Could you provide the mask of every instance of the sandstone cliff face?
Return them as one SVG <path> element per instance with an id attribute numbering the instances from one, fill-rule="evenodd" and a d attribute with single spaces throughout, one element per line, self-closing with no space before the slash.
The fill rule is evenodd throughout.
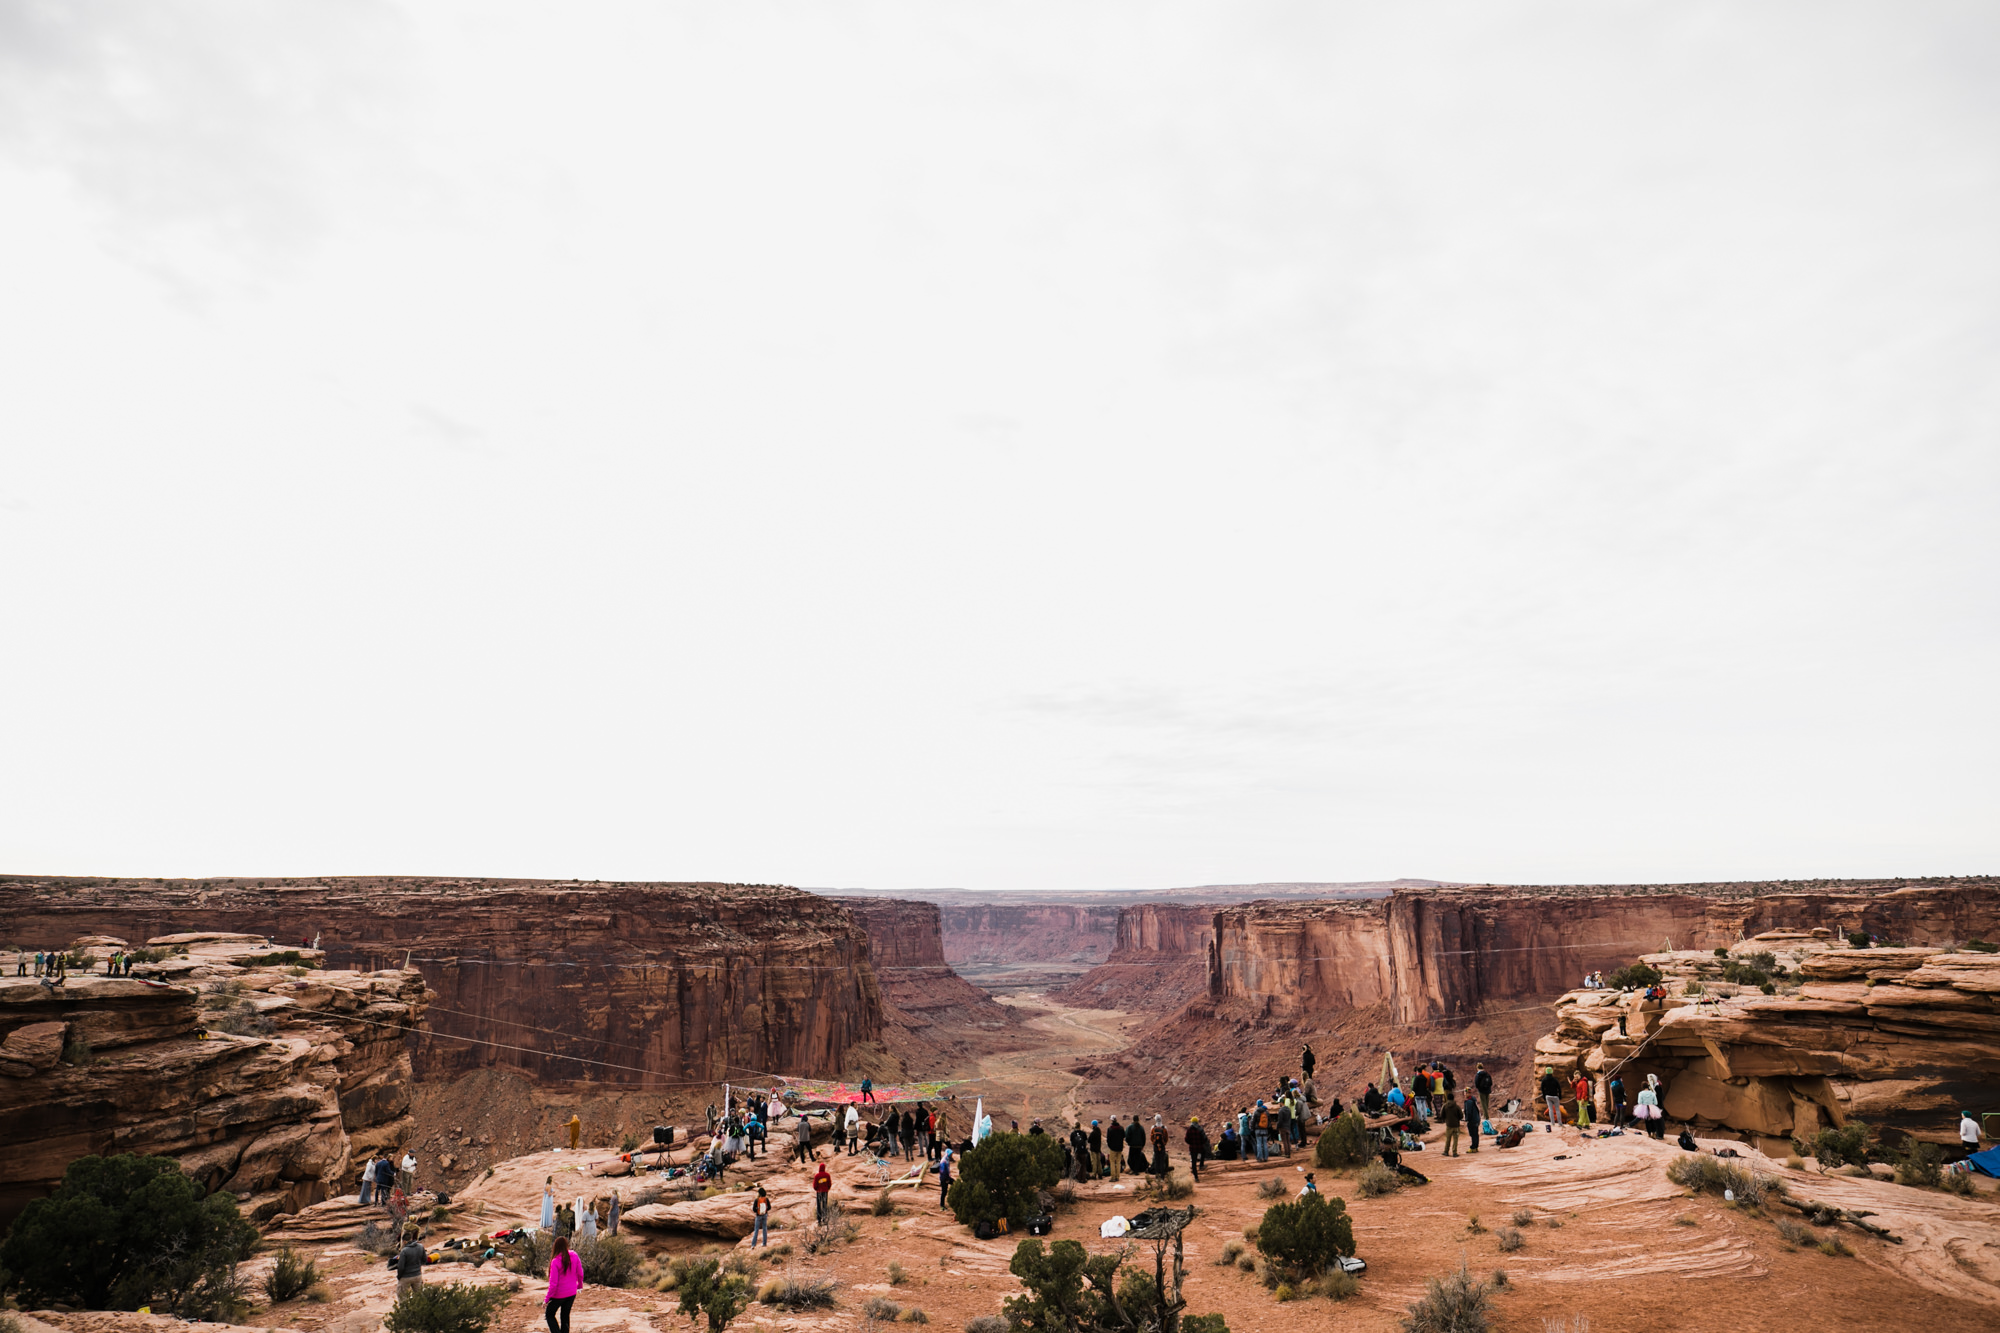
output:
<path id="1" fill-rule="evenodd" d="M 1780 930 L 1735 947 L 1738 954 L 1763 946 L 1804 983 L 1772 996 L 1717 980 L 1714 955 L 1692 951 L 1648 956 L 1666 974 L 1666 999 L 1647 1001 L 1641 995 L 1587 990 L 1568 993 L 1557 1004 L 1558 1029 L 1537 1043 L 1536 1059 L 1566 1074 L 1580 1068 L 1592 1078 L 1600 1110 L 1608 1105 L 1608 1077 L 1620 1071 L 1632 1098 L 1651 1074 L 1660 1078 L 1668 1117 L 1737 1133 L 1771 1153 L 1784 1153 L 1793 1135 L 1808 1143 L 1817 1130 L 1860 1115 L 1873 1124 L 1953 1142 L 1960 1107 L 1987 1108 L 2000 1101 L 2000 955 L 1909 948 L 1853 949 L 1840 942 Z M 1686 994 L 1691 981 L 1702 994 Z"/>
<path id="2" fill-rule="evenodd" d="M 954 1061 L 1019 1046 L 1020 1015 L 962 977 L 945 962 L 939 906 L 928 902 L 880 898 L 843 897 L 831 900 L 846 908 L 867 935 L 870 956 L 883 996 L 883 1044 L 902 1064 L 905 1075 L 943 1077 Z"/>
<path id="3" fill-rule="evenodd" d="M 1113 906 L 1071 906 L 1056 904 L 965 906 L 945 904 L 940 913 L 945 958 L 954 965 L 1046 963 L 1090 966 L 1105 961 L 1114 945 L 1120 908 Z"/>
<path id="4" fill-rule="evenodd" d="M 1216 908 L 1206 904 L 1148 903 L 1120 909 L 1113 950 L 1108 959 L 1053 995 L 1059 1002 L 1089 1008 L 1126 1009 L 1146 1008 L 1158 1012 L 1177 1008 L 1208 992 Z"/>
<path id="5" fill-rule="evenodd" d="M 1642 953 L 1667 947 L 1712 949 L 1776 927 L 1818 927 L 1934 942 L 2000 934 L 2000 881 L 1984 879 L 1774 885 L 1595 886 L 1402 890 L 1378 902 L 1257 903 L 1219 909 L 1215 914 L 1216 952 L 1208 989 L 1212 1001 L 1239 1003 L 1271 1015 L 1385 1004 L 1399 1025 L 1468 1016 L 1496 1002 L 1548 996 L 1573 986 L 1589 971 L 1614 969 Z"/>
<path id="6" fill-rule="evenodd" d="M 8 1216 L 55 1185 L 69 1162 L 82 1155 L 127 1152 L 173 1156 L 204 1185 L 238 1194 L 256 1219 L 323 1199 L 343 1185 L 355 1151 L 388 1145 L 405 1129 L 413 1069 L 404 1038 L 421 1023 L 430 994 L 416 971 L 368 973 L 257 965 L 272 950 L 259 936 L 188 935 L 154 941 L 185 953 L 136 969 L 141 980 L 73 972 L 59 988 L 17 975 L 16 957 L 0 954 L 0 1119 L 0 1213 Z M 100 973 L 115 938 L 87 949 Z M 224 1018 L 250 1035 L 231 1035 L 215 1027 Z"/>
<path id="7" fill-rule="evenodd" d="M 437 993 L 429 1024 L 415 1051 L 419 1077 L 436 1078 L 487 1066 L 515 1067 L 544 1082 L 642 1085 L 776 1073 L 837 1077 L 850 1046 L 879 1038 L 883 1011 L 866 935 L 845 909 L 826 899 L 783 887 L 708 884 L 642 884 L 395 878 L 199 881 L 40 879 L 0 879 L 0 938 L 62 940 L 99 929 L 129 936 L 199 929 L 257 931 L 285 943 L 318 937 L 332 965 L 401 966 L 407 955 Z"/>

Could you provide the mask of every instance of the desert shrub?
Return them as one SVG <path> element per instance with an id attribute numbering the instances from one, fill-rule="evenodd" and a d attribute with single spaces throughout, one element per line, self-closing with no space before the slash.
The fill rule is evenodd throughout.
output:
<path id="1" fill-rule="evenodd" d="M 892 1322 L 899 1318 L 903 1311 L 903 1307 L 881 1296 L 870 1297 L 863 1307 L 863 1314 L 869 1318 L 886 1322 Z"/>
<path id="2" fill-rule="evenodd" d="M 1776 1224 L 1776 1229 L 1781 1239 L 1791 1245 L 1815 1245 L 1818 1237 L 1810 1228 L 1797 1221 L 1782 1217 Z"/>
<path id="3" fill-rule="evenodd" d="M 1255 1272 L 1257 1265 L 1257 1260 L 1255 1256 L 1244 1253 L 1237 1262 L 1240 1269 L 1245 1272 Z"/>
<path id="4" fill-rule="evenodd" d="M 1224 1243 L 1216 1262 L 1220 1266 L 1233 1266 L 1244 1249 L 1242 1242 L 1233 1239 Z"/>
<path id="5" fill-rule="evenodd" d="M 1049 1197 L 1043 1201 L 1050 1212 L 1057 1208 L 1073 1206 L 1078 1200 L 1079 1194 L 1076 1183 L 1068 1178 L 1060 1181 L 1047 1193 Z"/>
<path id="6" fill-rule="evenodd" d="M 736 1250 L 729 1253 L 722 1261 L 724 1271 L 748 1277 L 758 1272 L 758 1259 L 748 1252 L 741 1250 Z"/>
<path id="7" fill-rule="evenodd" d="M 818 1256 L 829 1251 L 837 1244 L 853 1241 L 860 1235 L 859 1227 L 854 1223 L 837 1216 L 824 1223 L 813 1223 L 799 1232 L 799 1244 L 808 1255 Z"/>
<path id="8" fill-rule="evenodd" d="M 1944 1153 L 1942 1148 L 1933 1143 L 1912 1139 L 1895 1167 L 1895 1181 L 1906 1186 L 1937 1187 L 1941 1182 Z"/>
<path id="9" fill-rule="evenodd" d="M 1697 1193 L 1723 1194 L 1725 1190 L 1733 1193 L 1738 1202 L 1760 1206 L 1768 1195 L 1784 1194 L 1786 1188 L 1783 1182 L 1773 1177 L 1759 1175 L 1748 1169 L 1706 1154 L 1683 1154 L 1672 1161 L 1667 1168 L 1668 1178 L 1674 1183 Z"/>
<path id="10" fill-rule="evenodd" d="M 324 1281 L 314 1282 L 305 1294 L 307 1300 L 313 1303 L 320 1304 L 331 1303 L 335 1298 L 335 1293 L 332 1287 Z"/>
<path id="11" fill-rule="evenodd" d="M 1690 1215 L 1683 1214 L 1677 1216 L 1673 1219 L 1676 1225 L 1687 1227 L 1698 1227 L 1699 1221 Z"/>
<path id="12" fill-rule="evenodd" d="M 1257 1196 L 1262 1199 L 1273 1200 L 1284 1198 L 1288 1192 L 1285 1182 L 1273 1176 L 1261 1182 L 1257 1190 Z"/>
<path id="13" fill-rule="evenodd" d="M 1563 1225 L 1563 1221 L 1557 1217 L 1551 1216 L 1546 1221 L 1546 1225 L 1551 1229 L 1560 1229 Z"/>
<path id="14" fill-rule="evenodd" d="M 277 1029 L 273 1020 L 259 1013 L 246 1001 L 241 1001 L 222 1010 L 203 1014 L 203 1025 L 208 1030 L 232 1035 L 260 1037 L 272 1034 Z"/>
<path id="15" fill-rule="evenodd" d="M 1401 1187 L 1401 1177 L 1392 1169 L 1380 1162 L 1374 1162 L 1360 1172 L 1355 1183 L 1362 1196 L 1372 1198 L 1392 1193 Z"/>
<path id="16" fill-rule="evenodd" d="M 403 1291 L 384 1319 L 390 1333 L 483 1333 L 507 1302 L 510 1295 L 504 1288 L 492 1285 L 446 1284 L 426 1284 Z"/>
<path id="17" fill-rule="evenodd" d="M 1291 1283 L 1280 1281 L 1273 1290 L 1274 1297 L 1279 1304 L 1286 1303 L 1298 1298 L 1298 1291 Z"/>
<path id="18" fill-rule="evenodd" d="M 1358 1294 L 1360 1287 L 1358 1280 L 1340 1268 L 1334 1268 L 1322 1275 L 1315 1284 L 1319 1294 L 1337 1302 L 1342 1301 Z"/>
<path id="19" fill-rule="evenodd" d="M 1664 975 L 1656 968 L 1641 961 L 1636 961 L 1616 971 L 1606 980 L 1611 989 L 1642 988 L 1658 985 Z"/>
<path id="20" fill-rule="evenodd" d="M 1713 950 L 1713 954 L 1717 959 L 1726 958 L 1730 955 L 1727 947 L 1717 947 Z"/>
<path id="21" fill-rule="evenodd" d="M 1829 1236 L 1819 1242 L 1817 1247 L 1822 1253 L 1832 1257 L 1852 1257 L 1854 1252 L 1839 1237 Z"/>
<path id="22" fill-rule="evenodd" d="M 908 1276 L 900 1262 L 892 1260 L 888 1264 L 886 1272 L 888 1282 L 892 1286 L 898 1286 L 906 1282 Z"/>
<path id="23" fill-rule="evenodd" d="M 705 1315 L 711 1333 L 719 1333 L 751 1303 L 752 1293 L 749 1281 L 740 1275 L 725 1272 L 714 1259 L 700 1259 L 677 1264 L 679 1301 L 678 1312 L 686 1316 Z"/>
<path id="24" fill-rule="evenodd" d="M 1496 1268 L 1490 1281 L 1491 1287 L 1497 1290 L 1506 1288 L 1509 1284 L 1509 1278 L 1505 1270 Z"/>
<path id="25" fill-rule="evenodd" d="M 991 1315 L 981 1315 L 968 1320 L 964 1326 L 964 1333 L 1009 1333 L 1009 1325 L 1007 1320 L 999 1316 Z"/>
<path id="26" fill-rule="evenodd" d="M 1477 1213 L 1468 1215 L 1467 1232 L 1473 1235 L 1486 1234 L 1488 1230 L 1481 1222 Z"/>
<path id="27" fill-rule="evenodd" d="M 1558 1317 L 1553 1319 L 1543 1318 L 1543 1333 L 1590 1333 L 1590 1321 L 1587 1315 L 1579 1314 L 1568 1320 Z"/>
<path id="28" fill-rule="evenodd" d="M 300 1256 L 294 1248 L 287 1246 L 279 1252 L 273 1267 L 266 1276 L 264 1287 L 268 1299 L 274 1304 L 292 1301 L 306 1294 L 320 1279 L 319 1269 L 310 1259 Z"/>
<path id="29" fill-rule="evenodd" d="M 1766 995 L 1776 995 L 1776 987 L 1774 983 L 1767 981 L 1760 985 L 1759 990 Z"/>
<path id="30" fill-rule="evenodd" d="M 640 1148 L 640 1140 L 636 1134 L 626 1133 L 621 1140 L 620 1149 L 621 1153 L 632 1153 Z"/>
<path id="31" fill-rule="evenodd" d="M 1258 1249 L 1272 1262 L 1298 1278 L 1314 1277 L 1342 1256 L 1353 1255 L 1355 1247 L 1352 1223 L 1343 1200 L 1308 1192 L 1295 1203 L 1279 1203 L 1267 1210 L 1259 1225 Z"/>
<path id="32" fill-rule="evenodd" d="M 1003 1310 L 1012 1333 L 1106 1333 L 1133 1328 L 1157 1328 L 1164 1324 L 1168 1315 L 1150 1274 L 1133 1269 L 1118 1278 L 1123 1252 L 1091 1255 L 1076 1241 L 1062 1240 L 1045 1247 L 1039 1238 L 1021 1241 L 1010 1263 L 1010 1271 L 1019 1279 L 1026 1294 L 1008 1299 Z M 1181 1316 L 1181 1333 L 1228 1333 L 1220 1316 Z"/>
<path id="33" fill-rule="evenodd" d="M 1869 1131 L 1865 1122 L 1851 1119 L 1844 1128 L 1822 1128 L 1815 1133 L 1811 1148 L 1812 1154 L 1823 1170 L 1845 1165 L 1864 1166 L 1869 1159 L 1868 1139 Z"/>
<path id="34" fill-rule="evenodd" d="M 1319 1168 L 1336 1169 L 1359 1164 L 1369 1156 L 1369 1146 L 1363 1118 L 1358 1111 L 1349 1110 L 1328 1124 L 1319 1136 L 1314 1153 L 1314 1165 Z"/>
<path id="35" fill-rule="evenodd" d="M 1795 1153 L 1786 1157 L 1784 1161 L 1786 1168 L 1793 1170 L 1802 1170 L 1805 1164 L 1802 1157 Z"/>
<path id="36" fill-rule="evenodd" d="M 1224 1317 L 1220 1314 L 1190 1315 L 1183 1314 L 1180 1321 L 1181 1333 L 1229 1333 Z"/>
<path id="37" fill-rule="evenodd" d="M 905 1309 L 900 1317 L 902 1322 L 920 1325 L 928 1324 L 929 1320 L 927 1313 L 923 1309 L 916 1307 L 910 1307 Z"/>
<path id="38" fill-rule="evenodd" d="M 40 1306 L 60 1303 L 88 1309 L 131 1309 L 150 1303 L 190 1318 L 234 1313 L 243 1300 L 236 1282 L 236 1266 L 254 1251 L 260 1239 L 255 1227 L 240 1216 L 235 1199 L 226 1193 L 205 1194 L 173 1158 L 122 1155 L 81 1157 L 70 1163 L 58 1188 L 48 1197 L 30 1201 L 15 1220 L 0 1249 L 0 1280 L 27 1303 Z"/>
<path id="39" fill-rule="evenodd" d="M 1964 943 L 1963 948 L 1968 951 L 1984 953 L 1991 953 L 2000 952 L 2000 944 L 1990 943 L 1976 937 Z"/>
<path id="40" fill-rule="evenodd" d="M 1489 1326 L 1491 1289 L 1487 1283 L 1473 1280 L 1463 1263 L 1456 1273 L 1429 1279 L 1425 1295 L 1408 1307 L 1408 1317 L 1400 1322 L 1403 1333 L 1485 1333 Z"/>
<path id="41" fill-rule="evenodd" d="M 870 1204 L 870 1215 L 879 1217 L 892 1215 L 895 1211 L 895 1203 L 890 1191 L 884 1187 Z"/>
<path id="42" fill-rule="evenodd" d="M 1846 937 L 1850 945 L 1855 948 L 1867 948 L 1872 946 L 1873 940 L 1866 932 L 1851 932 Z"/>
<path id="43" fill-rule="evenodd" d="M 1051 1135 L 999 1134 L 993 1135 L 965 1154 L 959 1164 L 959 1175 L 947 1192 L 947 1203 L 955 1218 L 965 1226 L 1006 1217 L 1011 1225 L 1024 1227 L 1038 1209 L 1040 1191 L 1053 1187 L 1061 1178 L 1063 1156 L 1061 1147 Z"/>
<path id="44" fill-rule="evenodd" d="M 830 1308 L 836 1304 L 837 1281 L 829 1277 L 804 1277 L 788 1275 L 771 1277 L 758 1289 L 757 1300 L 763 1304 L 779 1306 L 793 1311 Z"/>
<path id="45" fill-rule="evenodd" d="M 1976 1193 L 1976 1185 L 1969 1171 L 1959 1171 L 1942 1176 L 1942 1188 L 1955 1195 L 1962 1197 L 1969 1197 Z"/>
<path id="46" fill-rule="evenodd" d="M 616 1236 L 600 1235 L 580 1242 L 574 1247 L 582 1261 L 585 1282 L 591 1286 L 624 1287 L 629 1285 L 643 1258 L 634 1246 Z"/>
<path id="47" fill-rule="evenodd" d="M 364 1224 L 353 1239 L 354 1245 L 365 1253 L 383 1256 L 393 1253 L 400 1246 L 394 1226 L 370 1221 Z"/>
<path id="48" fill-rule="evenodd" d="M 1525 1242 L 1523 1234 L 1518 1230 L 1512 1227 L 1502 1227 L 1495 1233 L 1498 1246 L 1501 1252 L 1513 1252 L 1521 1249 Z"/>
<path id="49" fill-rule="evenodd" d="M 1511 1220 L 1516 1227 L 1524 1227 L 1532 1225 L 1535 1219 L 1531 1209 L 1524 1208 L 1513 1212 Z"/>
<path id="50" fill-rule="evenodd" d="M 1188 1177 L 1177 1173 L 1149 1176 L 1140 1189 L 1140 1194 L 1149 1201 L 1162 1202 L 1184 1199 L 1194 1194 L 1194 1185 Z M 1278 1194 L 1284 1193 L 1283 1185 L 1273 1179 L 1272 1184 L 1279 1184 Z"/>
<path id="51" fill-rule="evenodd" d="M 531 1277 L 541 1277 L 547 1274 L 553 1251 L 553 1238 L 549 1233 L 537 1231 L 530 1234 L 515 1247 L 505 1263 L 509 1271 Z"/>

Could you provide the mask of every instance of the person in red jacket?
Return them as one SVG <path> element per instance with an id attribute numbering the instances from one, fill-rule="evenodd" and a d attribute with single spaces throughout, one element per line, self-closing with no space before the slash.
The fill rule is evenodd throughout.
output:
<path id="1" fill-rule="evenodd" d="M 825 1162 L 821 1162 L 812 1180 L 813 1187 L 816 1192 L 816 1216 L 819 1223 L 824 1223 L 830 1218 L 830 1192 L 832 1185 L 831 1175 Z"/>

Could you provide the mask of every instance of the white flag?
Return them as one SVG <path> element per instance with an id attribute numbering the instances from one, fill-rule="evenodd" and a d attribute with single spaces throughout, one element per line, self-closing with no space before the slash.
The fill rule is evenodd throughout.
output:
<path id="1" fill-rule="evenodd" d="M 980 1142 L 985 1124 L 983 1113 L 983 1095 L 976 1102 L 972 1140 L 975 1146 Z"/>

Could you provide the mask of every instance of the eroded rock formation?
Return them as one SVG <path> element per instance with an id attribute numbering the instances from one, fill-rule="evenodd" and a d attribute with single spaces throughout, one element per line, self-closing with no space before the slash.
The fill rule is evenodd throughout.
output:
<path id="1" fill-rule="evenodd" d="M 1214 938 L 1214 905 L 1149 903 L 1119 909 L 1114 948 L 1107 960 L 1052 996 L 1060 1002 L 1081 1007 L 1123 1009 L 1145 1006 L 1160 1011 L 1177 1008 L 1207 992 Z"/>
<path id="2" fill-rule="evenodd" d="M 1120 907 L 1052 903 L 984 906 L 947 904 L 940 911 L 945 958 L 954 965 L 1015 965 L 1041 963 L 1083 968 L 1105 961 L 1115 943 Z"/>
<path id="3" fill-rule="evenodd" d="M 870 958 L 883 996 L 883 1041 L 909 1074 L 943 1076 L 952 1061 L 1013 1046 L 1020 1016 L 962 977 L 945 962 L 939 906 L 928 902 L 872 897 L 833 898 L 848 911 L 867 934 Z"/>
<path id="4" fill-rule="evenodd" d="M 1936 943 L 2000 934 L 2000 879 L 1963 879 L 1622 886 L 1489 887 L 1403 890 L 1374 902 L 1274 902 L 1225 907 L 1215 913 L 1216 949 L 1209 998 L 1279 1015 L 1319 1008 L 1358 1008 L 1385 1003 L 1397 1024 L 1467 1017 L 1495 1002 L 1550 996 L 1575 985 L 1589 971 L 1614 969 L 1640 953 L 1668 948 L 1713 949 L 1774 928 L 1820 928 Z"/>
<path id="5" fill-rule="evenodd" d="M 396 1143 L 405 1128 L 413 1072 L 405 1039 L 422 1021 L 430 993 L 416 971 L 320 970 L 313 950 L 292 952 L 299 964 L 285 965 L 261 936 L 196 934 L 151 940 L 173 956 L 137 967 L 134 978 L 103 976 L 104 959 L 126 941 L 106 936 L 79 942 L 97 976 L 79 966 L 55 987 L 18 974 L 18 956 L 0 955 L 0 1143 L 0 1213 L 9 1216 L 56 1184 L 69 1162 L 82 1155 L 128 1152 L 173 1156 L 204 1185 L 237 1193 L 254 1219 L 294 1210 L 344 1186 L 353 1154 Z"/>
<path id="6" fill-rule="evenodd" d="M 419 1076 L 435 1079 L 485 1066 L 515 1067 L 545 1082 L 645 1085 L 776 1073 L 838 1076 L 850 1047 L 880 1038 L 881 1000 L 865 934 L 845 909 L 823 897 L 774 886 L 401 878 L 170 881 L 0 878 L 0 938 L 64 940 L 99 930 L 130 937 L 199 929 L 255 932 L 285 943 L 318 938 L 333 966 L 401 966 L 407 956 L 438 994 L 416 1056 Z"/>
<path id="7" fill-rule="evenodd" d="M 1959 1108 L 2000 1104 L 2000 955 L 1919 948 L 1852 948 L 1829 932 L 1775 931 L 1733 946 L 1735 959 L 1767 952 L 1784 972 L 1779 995 L 1722 980 L 1723 960 L 1700 950 L 1659 953 L 1644 959 L 1664 973 L 1664 998 L 1648 1000 L 1640 991 L 1573 990 L 1557 1003 L 1558 1029 L 1537 1043 L 1536 1060 L 1569 1074 L 1580 1067 L 1593 1079 L 1600 1112 L 1609 1105 L 1608 1078 L 1618 1071 L 1633 1098 L 1651 1073 L 1664 1084 L 1666 1115 L 1711 1130 L 1731 1131 L 1780 1156 L 1794 1136 L 1808 1144 L 1817 1130 L 1861 1117 L 1876 1125 L 1952 1140 Z"/>

